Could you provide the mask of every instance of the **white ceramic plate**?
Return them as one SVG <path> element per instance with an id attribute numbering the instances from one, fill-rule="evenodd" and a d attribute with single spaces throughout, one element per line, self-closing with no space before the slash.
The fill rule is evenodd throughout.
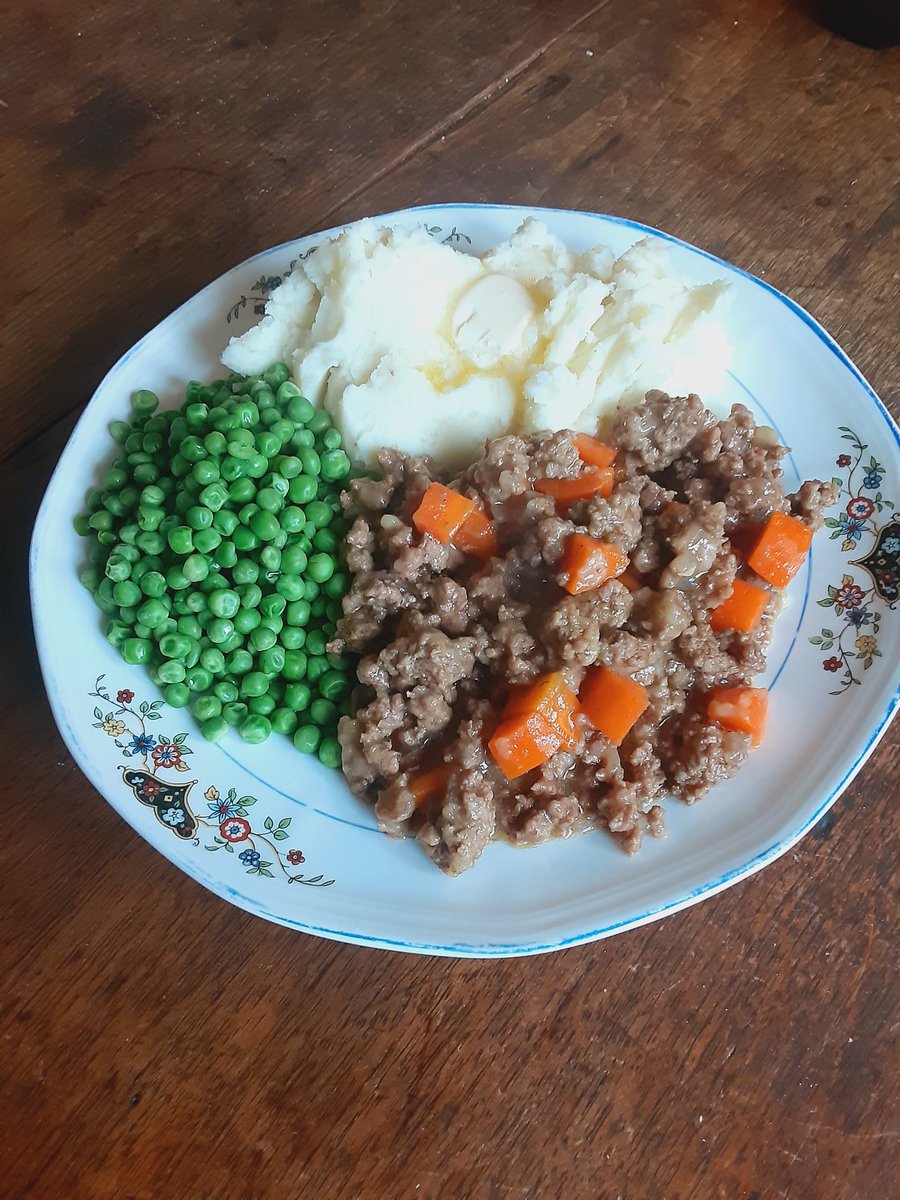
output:
<path id="1" fill-rule="evenodd" d="M 150 332 L 113 367 L 86 408 L 52 478 L 36 524 L 31 555 L 32 604 L 40 659 L 56 722 L 73 756 L 103 797 L 154 847 L 211 891 L 252 913 L 322 937 L 391 949 L 452 956 L 488 957 L 537 953 L 598 939 L 677 911 L 746 877 L 781 855 L 819 819 L 853 778 L 883 733 L 898 703 L 897 599 L 900 528 L 892 502 L 900 503 L 900 436 L 887 411 L 847 356 L 809 315 L 771 287 L 694 247 L 621 218 L 543 209 L 535 214 L 575 250 L 603 241 L 619 252 L 643 235 L 664 239 L 682 275 L 695 283 L 726 276 L 735 287 L 728 319 L 736 353 L 725 400 L 745 402 L 794 449 L 785 464 L 788 487 L 810 477 L 839 479 L 843 489 L 805 569 L 795 581 L 770 654 L 770 719 L 766 743 L 739 775 L 691 809 L 672 801 L 667 810 L 668 835 L 629 859 L 600 832 L 526 851 L 495 843 L 472 872 L 453 880 L 438 872 L 412 841 L 395 842 L 377 832 L 371 813 L 352 797 L 341 776 L 296 753 L 286 738 L 273 737 L 262 747 L 248 747 L 233 733 L 215 747 L 204 742 L 187 710 L 169 710 L 140 668 L 126 666 L 102 636 L 100 614 L 78 580 L 84 547 L 71 526 L 87 489 L 113 454 L 107 424 L 128 414 L 131 390 L 152 387 L 170 404 L 181 402 L 184 380 L 218 375 L 218 356 L 229 336 L 248 327 L 279 278 L 328 234 L 299 239 L 256 256 L 215 281 Z M 391 214 L 383 220 L 405 226 L 425 224 L 432 237 L 479 252 L 506 238 L 530 211 L 503 206 L 442 205 Z"/>

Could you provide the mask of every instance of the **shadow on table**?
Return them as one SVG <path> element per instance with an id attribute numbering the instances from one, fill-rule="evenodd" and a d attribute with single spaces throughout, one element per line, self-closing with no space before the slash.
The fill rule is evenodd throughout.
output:
<path id="1" fill-rule="evenodd" d="M 794 0 L 796 6 L 833 33 L 857 44 L 874 49 L 882 49 L 900 45 L 900 0 Z"/>

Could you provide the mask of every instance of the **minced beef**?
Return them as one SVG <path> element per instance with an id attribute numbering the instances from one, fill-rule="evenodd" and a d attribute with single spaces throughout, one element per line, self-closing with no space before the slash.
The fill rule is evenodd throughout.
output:
<path id="1" fill-rule="evenodd" d="M 715 633 L 708 613 L 729 595 L 735 578 L 749 574 L 741 553 L 773 510 L 790 512 L 815 530 L 834 497 L 833 485 L 807 481 L 794 496 L 784 493 L 780 464 L 786 448 L 740 404 L 719 421 L 693 396 L 674 398 L 651 391 L 643 404 L 618 412 L 605 439 L 617 447 L 617 479 L 612 495 L 574 502 L 565 512 L 533 487 L 537 479 L 574 477 L 583 468 L 570 431 L 489 440 L 483 457 L 451 481 L 428 461 L 385 449 L 379 457 L 381 479 L 354 479 L 343 499 L 348 520 L 347 563 L 353 578 L 332 650 L 359 654 L 358 687 L 339 729 L 345 775 L 356 793 L 374 806 L 380 828 L 395 836 L 414 836 L 439 868 L 455 875 L 473 865 L 494 836 L 525 846 L 595 828 L 605 829 L 632 853 L 645 835 L 664 836 L 662 800 L 670 795 L 690 804 L 737 771 L 748 755 L 750 738 L 709 723 L 702 700 L 712 687 L 748 683 L 761 671 L 781 597 L 774 593 L 754 633 Z M 644 685 L 651 703 L 619 747 L 577 715 L 575 744 L 511 783 L 498 768 L 486 747 L 511 687 L 559 670 L 576 692 L 587 670 L 600 663 Z M 501 553 L 484 563 L 416 531 L 411 518 L 430 483 L 438 479 L 480 503 L 495 523 Z M 559 586 L 559 564 L 569 536 L 577 530 L 610 542 L 629 556 L 633 576 L 572 597 Z M 449 771 L 447 784 L 435 798 L 419 805 L 410 786 L 420 774 L 442 764 Z"/>

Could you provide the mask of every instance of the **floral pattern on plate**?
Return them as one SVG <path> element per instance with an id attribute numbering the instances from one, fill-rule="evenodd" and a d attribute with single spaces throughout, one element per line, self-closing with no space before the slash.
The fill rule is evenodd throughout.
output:
<path id="1" fill-rule="evenodd" d="M 98 704 L 93 711 L 93 728 L 102 730 L 121 752 L 124 759 L 141 759 L 142 767 L 122 766 L 122 779 L 138 802 L 154 810 L 158 822 L 184 841 L 200 846 L 200 827 L 212 833 L 211 841 L 204 844 L 205 851 L 234 853 L 247 874 L 275 878 L 278 871 L 291 883 L 328 888 L 335 882 L 321 874 L 309 876 L 294 869 L 306 861 L 300 848 L 281 849 L 278 844 L 290 840 L 292 817 L 284 817 L 276 823 L 272 816 L 265 816 L 260 824 L 253 825 L 249 810 L 258 800 L 249 794 L 239 797 L 233 786 L 223 794 L 211 783 L 202 794 L 208 810 L 203 816 L 192 811 L 189 795 L 197 782 L 160 777 L 160 771 L 190 772 L 185 758 L 193 753 L 184 732 L 172 736 L 150 731 L 147 723 L 163 720 L 165 713 L 163 700 L 142 701 L 135 708 L 135 693 L 129 688 L 118 689 L 114 698 L 100 675 L 89 695 L 109 707 L 106 713 Z"/>
<path id="2" fill-rule="evenodd" d="M 866 576 L 844 571 L 839 583 L 827 586 L 827 595 L 816 601 L 821 608 L 832 608 L 841 625 L 835 629 L 824 627 L 808 640 L 827 655 L 821 664 L 825 672 L 840 676 L 837 687 L 829 694 L 839 695 L 861 681 L 861 676 L 881 654 L 879 639 L 882 616 L 880 605 L 893 612 L 900 597 L 900 522 L 896 519 L 894 502 L 886 497 L 882 491 L 885 469 L 851 428 L 840 425 L 841 437 L 849 446 L 835 458 L 837 467 L 847 472 L 846 479 L 836 475 L 832 481 L 840 487 L 839 514 L 824 519 L 832 540 L 842 538 L 841 549 L 846 555 L 868 544 L 867 554 L 849 561 L 848 565 L 862 568 Z"/>

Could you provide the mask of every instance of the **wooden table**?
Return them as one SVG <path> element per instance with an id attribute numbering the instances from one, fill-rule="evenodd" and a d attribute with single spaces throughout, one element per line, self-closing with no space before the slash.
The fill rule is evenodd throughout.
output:
<path id="1" fill-rule="evenodd" d="M 188 0 L 181 4 L 38 1 L 4 8 L 0 86 L 4 465 L 0 517 L 7 569 L 2 604 L 2 878 L 5 897 L 0 1195 L 57 1198 L 520 1198 L 880 1200 L 892 1194 L 897 1115 L 890 1038 L 898 991 L 891 962 L 897 739 L 891 735 L 822 826 L 764 874 L 662 924 L 545 958 L 483 963 L 407 957 L 317 941 L 257 921 L 209 895 L 141 843 L 82 778 L 53 728 L 29 632 L 24 551 L 39 497 L 74 418 L 107 368 L 146 329 L 217 274 L 256 249 L 365 214 L 433 200 L 500 201 L 613 211 L 662 227 L 756 272 L 809 307 L 841 341 L 889 403 L 897 403 L 897 50 L 873 51 L 833 37 L 787 0 L 518 0 L 511 2 Z"/>

